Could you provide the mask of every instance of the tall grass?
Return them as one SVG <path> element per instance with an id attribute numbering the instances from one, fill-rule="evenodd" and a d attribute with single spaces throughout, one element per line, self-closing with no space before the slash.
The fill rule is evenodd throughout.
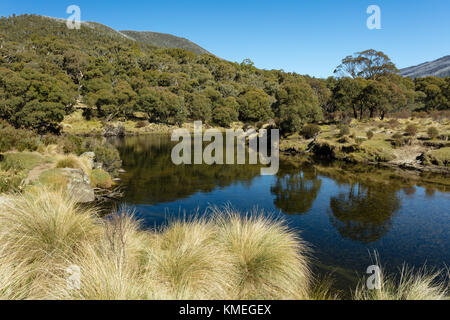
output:
<path id="1" fill-rule="evenodd" d="M 221 210 L 215 209 L 215 221 L 218 228 L 218 240 L 231 258 L 234 277 L 235 291 L 234 296 L 240 299 L 307 299 L 309 290 L 311 274 L 308 265 L 307 254 L 309 250 L 305 243 L 292 232 L 280 221 L 274 220 L 255 213 L 243 217 L 229 208 Z"/>
<path id="2" fill-rule="evenodd" d="M 43 188 L 33 190 L 18 196 L 11 196 L 0 204 L 0 299 L 233 299 L 332 299 L 338 297 L 330 292 L 330 287 L 325 281 L 315 285 L 308 264 L 309 247 L 280 220 L 275 220 L 257 213 L 242 215 L 230 209 L 214 209 L 210 218 L 175 221 L 160 230 L 142 230 L 140 223 L 126 211 L 103 218 L 98 217 L 95 209 L 78 206 L 70 196 L 63 192 Z M 368 293 L 359 287 L 355 294 L 356 299 L 393 298 L 418 299 L 440 299 L 446 297 L 446 286 L 434 283 L 437 277 L 420 275 L 407 272 L 398 285 L 383 277 L 383 290 L 377 293 Z M 80 271 L 80 288 L 68 287 L 67 268 L 75 265 Z"/>
<path id="3" fill-rule="evenodd" d="M 5 244 L 4 249 L 11 257 L 16 257 L 17 261 L 22 261 L 30 263 L 42 263 L 65 254 L 75 253 L 79 242 L 86 240 L 94 240 L 98 229 L 94 211 L 86 208 L 81 209 L 71 197 L 59 191 L 55 191 L 45 188 L 35 188 L 20 196 L 14 197 L 3 203 L 0 212 L 0 243 Z"/>
<path id="4" fill-rule="evenodd" d="M 448 300 L 448 285 L 445 280 L 441 280 L 446 276 L 442 271 L 432 272 L 426 270 L 426 268 L 422 268 L 416 272 L 411 268 L 405 266 L 401 269 L 399 279 L 392 275 L 386 276 L 382 270 L 380 278 L 381 289 L 368 290 L 364 284 L 360 284 L 353 295 L 355 300 Z"/>
<path id="5" fill-rule="evenodd" d="M 74 155 L 59 155 L 58 160 L 56 164 L 56 168 L 64 168 L 79 169 L 81 170 L 88 175 L 91 173 L 91 169 L 88 158 L 78 157 Z"/>

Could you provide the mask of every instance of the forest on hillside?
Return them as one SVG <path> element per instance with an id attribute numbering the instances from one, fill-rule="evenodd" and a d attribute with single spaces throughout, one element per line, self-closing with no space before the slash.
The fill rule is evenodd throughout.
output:
<path id="1" fill-rule="evenodd" d="M 199 55 L 180 49 L 159 48 L 127 39 L 111 29 L 95 23 L 83 24 L 80 30 L 69 30 L 63 21 L 32 15 L 0 17 L 0 118 L 19 128 L 31 129 L 41 133 L 60 133 L 60 122 L 80 103 L 86 105 L 83 116 L 87 119 L 96 118 L 108 121 L 115 119 L 134 119 L 137 113 L 144 114 L 151 123 L 181 124 L 189 120 L 200 120 L 213 125 L 228 126 L 235 121 L 257 124 L 273 120 L 283 133 L 299 132 L 305 124 L 322 120 L 343 120 L 351 118 L 384 117 L 388 115 L 415 112 L 430 112 L 450 109 L 450 78 L 427 77 L 414 80 L 397 75 L 398 69 L 384 53 L 374 50 L 369 50 L 346 57 L 335 71 L 335 77 L 319 79 L 279 70 L 264 70 L 256 68 L 251 60 L 247 59 L 240 63 L 229 62 L 212 55 Z"/>

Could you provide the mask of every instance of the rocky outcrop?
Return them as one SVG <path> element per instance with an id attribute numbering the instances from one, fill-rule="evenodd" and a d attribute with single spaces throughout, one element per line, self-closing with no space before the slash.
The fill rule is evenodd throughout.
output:
<path id="1" fill-rule="evenodd" d="M 112 124 L 107 124 L 103 130 L 103 136 L 108 137 L 116 137 L 116 136 L 120 137 L 125 136 L 125 129 L 123 125 L 119 123 L 116 123 Z"/>
<path id="2" fill-rule="evenodd" d="M 61 170 L 62 174 L 68 179 L 67 185 L 67 189 L 77 202 L 82 203 L 87 203 L 95 201 L 95 195 L 94 190 L 90 182 L 89 178 L 82 170 L 66 168 Z"/>

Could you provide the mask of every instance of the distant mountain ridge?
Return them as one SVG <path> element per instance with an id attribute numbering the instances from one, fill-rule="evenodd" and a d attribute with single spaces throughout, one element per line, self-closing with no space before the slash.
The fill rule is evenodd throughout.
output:
<path id="1" fill-rule="evenodd" d="M 406 77 L 415 78 L 431 76 L 441 77 L 442 78 L 446 77 L 450 77 L 450 55 L 438 59 L 430 62 L 426 62 L 418 65 L 406 68 L 400 70 L 399 74 Z"/>
<path id="2" fill-rule="evenodd" d="M 105 25 L 95 22 L 82 21 L 82 24 L 112 37 L 120 37 L 158 47 L 171 48 L 178 48 L 190 51 L 196 54 L 212 54 L 193 42 L 187 39 L 169 34 L 147 31 L 129 31 L 131 30 L 119 31 L 115 30 Z M 65 23 L 65 19 L 49 17 L 43 16 L 46 18 Z"/>
<path id="3" fill-rule="evenodd" d="M 199 54 L 211 54 L 211 53 L 194 43 L 187 39 L 179 37 L 169 34 L 161 33 L 146 31 L 131 31 L 127 30 L 125 31 L 118 31 L 122 34 L 136 41 L 156 46 L 170 48 L 179 48 Z"/>

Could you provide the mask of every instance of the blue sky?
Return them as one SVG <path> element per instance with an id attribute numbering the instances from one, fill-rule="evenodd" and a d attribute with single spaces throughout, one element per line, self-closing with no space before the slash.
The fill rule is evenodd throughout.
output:
<path id="1" fill-rule="evenodd" d="M 195 1 L 153 0 L 138 1 L 66 0 L 41 1 L 32 0 L 2 0 L 0 6 L 0 15 L 32 13 L 57 17 L 67 17 L 66 8 L 73 3 L 81 7 L 82 21 L 97 21 L 118 30 L 134 30 L 164 32 L 187 38 L 220 57 L 232 61 L 240 61 L 249 57 L 257 67 L 268 69 L 280 69 L 321 77 L 329 77 L 342 58 L 351 53 L 371 48 L 384 51 L 401 68 L 436 59 L 450 54 L 450 1 L 446 0 L 295 0 L 278 0 L 274 1 L 260 0 Z M 366 12 L 368 5 L 378 5 L 381 9 L 382 30 L 369 30 L 366 26 L 366 21 L 369 16 Z"/>

